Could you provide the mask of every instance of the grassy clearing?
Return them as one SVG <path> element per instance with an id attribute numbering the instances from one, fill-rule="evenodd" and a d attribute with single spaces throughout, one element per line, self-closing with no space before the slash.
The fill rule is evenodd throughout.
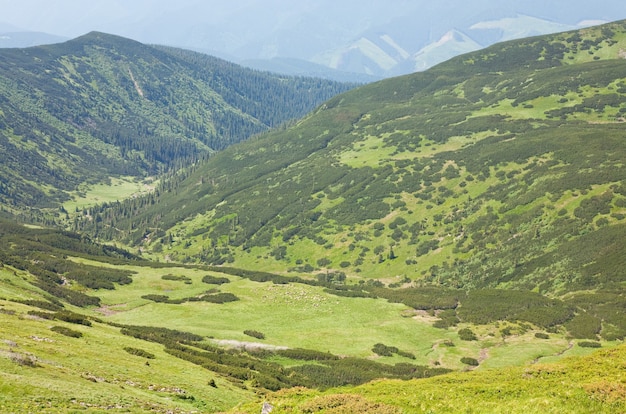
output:
<path id="1" fill-rule="evenodd" d="M 321 288 L 295 284 L 277 285 L 233 278 L 232 283 L 220 286 L 220 291 L 234 293 L 240 301 L 220 305 L 201 302 L 186 303 L 178 305 L 153 303 L 140 297 L 146 294 L 165 294 L 174 299 L 198 295 L 213 287 L 199 281 L 206 272 L 185 272 L 193 281 L 193 285 L 161 280 L 157 273 L 141 272 L 134 277 L 134 283 L 113 291 L 102 292 L 100 296 L 106 305 L 119 305 L 111 308 L 115 312 L 105 319 L 126 324 L 144 324 L 161 326 L 188 331 L 218 339 L 251 340 L 242 332 L 248 328 L 265 333 L 266 339 L 261 342 L 273 345 L 315 349 L 337 354 L 364 357 L 372 356 L 371 347 L 378 342 L 385 342 L 423 355 L 420 362 L 426 362 L 428 358 L 424 354 L 441 335 L 441 331 L 414 320 L 402 318 L 399 314 L 407 307 L 397 304 L 390 304 L 383 300 L 342 298 L 324 293 Z M 158 321 L 152 316 L 159 314 Z"/>
<path id="2" fill-rule="evenodd" d="M 72 199 L 64 203 L 63 208 L 70 213 L 99 204 L 118 201 L 131 197 L 143 195 L 153 191 L 157 183 L 151 178 L 141 180 L 131 177 L 111 177 L 108 183 L 102 183 L 91 185 L 87 185 L 81 190 L 72 195 Z"/>
<path id="3" fill-rule="evenodd" d="M 380 361 L 389 363 L 408 362 L 423 365 L 438 365 L 455 369 L 464 369 L 460 359 L 463 355 L 481 359 L 482 349 L 490 349 L 482 358 L 487 366 L 493 367 L 526 364 L 541 356 L 554 355 L 566 347 L 567 343 L 561 335 L 555 335 L 548 340 L 537 341 L 529 334 L 502 342 L 497 326 L 475 327 L 479 341 L 460 341 L 457 331 L 462 327 L 445 330 L 432 327 L 434 317 L 419 313 L 407 314 L 408 307 L 381 299 L 347 298 L 324 293 L 323 288 L 299 284 L 278 285 L 271 283 L 261 283 L 226 275 L 194 269 L 179 268 L 153 269 L 129 266 L 125 268 L 135 271 L 132 284 L 97 292 L 104 306 L 93 310 L 93 315 L 108 321 L 125 324 L 157 326 L 191 332 L 218 340 L 232 340 L 246 342 L 259 342 L 269 345 L 311 349 L 341 355 L 369 358 L 377 357 L 371 349 L 378 342 L 415 354 L 416 360 L 395 356 L 380 358 Z M 240 300 L 224 304 L 189 302 L 178 304 L 156 303 L 141 297 L 145 295 L 166 295 L 171 299 L 182 299 L 200 295 L 213 288 L 233 294 Z M 208 274 L 228 278 L 232 282 L 218 286 L 203 283 L 202 278 Z M 264 340 L 253 339 L 243 333 L 246 329 L 258 331 L 266 335 Z M 192 283 L 177 280 L 163 280 L 164 275 L 186 276 Z M 444 346 L 444 342 L 451 342 L 455 346 Z"/>

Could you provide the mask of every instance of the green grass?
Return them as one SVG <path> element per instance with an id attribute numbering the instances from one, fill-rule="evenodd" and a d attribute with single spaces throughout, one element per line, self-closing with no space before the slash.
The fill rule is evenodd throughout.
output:
<path id="1" fill-rule="evenodd" d="M 0 412 L 66 412 L 81 411 L 98 412 L 106 410 L 110 412 L 181 411 L 195 411 L 214 412 L 226 409 L 251 398 L 251 393 L 233 386 L 212 373 L 190 363 L 184 362 L 165 353 L 161 345 L 138 340 L 120 334 L 119 329 L 97 322 L 90 327 L 68 324 L 64 322 L 34 319 L 26 314 L 30 307 L 0 300 L 0 324 L 2 328 L 0 347 Z M 69 338 L 49 330 L 53 324 L 65 326 L 83 333 L 82 338 Z M 155 359 L 147 359 L 127 354 L 125 347 L 142 349 L 155 355 Z M 32 357 L 37 367 L 26 366 L 13 361 Z M 210 378 L 216 380 L 217 388 L 207 385 Z"/>
<path id="2" fill-rule="evenodd" d="M 72 199 L 63 203 L 63 208 L 70 213 L 94 206 L 94 205 L 118 201 L 132 197 L 143 195 L 153 191 L 155 187 L 158 183 L 152 178 L 141 180 L 131 177 L 111 177 L 108 183 L 103 183 L 91 185 L 85 184 L 82 190 L 72 194 Z"/>
<path id="3" fill-rule="evenodd" d="M 371 347 L 380 341 L 420 354 L 419 364 L 428 362 L 427 351 L 441 335 L 453 337 L 424 323 L 400 317 L 401 312 L 407 308 L 403 305 L 388 303 L 384 300 L 343 298 L 324 293 L 321 288 L 298 284 L 278 285 L 270 283 L 260 283 L 231 277 L 232 282 L 219 287 L 220 291 L 234 293 L 240 301 L 224 304 L 215 304 L 200 302 L 191 302 L 178 305 L 154 303 L 140 297 L 146 294 L 164 294 L 173 299 L 189 297 L 200 294 L 215 286 L 203 284 L 200 280 L 207 272 L 185 270 L 184 274 L 193 280 L 193 285 L 160 280 L 160 273 L 178 273 L 172 269 L 155 271 L 141 270 L 134 278 L 133 284 L 118 288 L 114 291 L 103 291 L 98 294 L 105 305 L 113 305 L 114 314 L 107 316 L 106 320 L 127 324 L 145 324 L 162 326 L 191 332 L 210 337 L 250 342 L 255 340 L 243 334 L 247 328 L 265 333 L 266 338 L 262 343 L 274 345 L 315 349 L 336 354 L 363 357 L 372 356 Z M 159 314 L 158 319 L 151 316 Z"/>
<path id="4" fill-rule="evenodd" d="M 450 374 L 429 379 L 408 381 L 386 380 L 377 381 L 356 387 L 337 388 L 321 393 L 316 391 L 299 389 L 264 396 L 262 400 L 237 407 L 232 413 L 257 413 L 264 400 L 274 407 L 272 413 L 343 412 L 378 413 L 549 413 L 613 413 L 626 411 L 626 389 L 623 384 L 626 376 L 622 367 L 626 361 L 626 348 L 622 346 L 611 350 L 596 352 L 589 356 L 566 359 L 557 364 L 540 364 L 533 366 Z"/>
<path id="5" fill-rule="evenodd" d="M 409 362 L 424 365 L 440 364 L 444 367 L 459 369 L 464 368 L 459 359 L 463 356 L 480 357 L 482 348 L 489 349 L 484 363 L 488 366 L 507 366 L 529 363 L 539 356 L 552 356 L 568 345 L 562 335 L 552 335 L 550 340 L 536 341 L 530 332 L 520 337 L 510 338 L 503 344 L 497 326 L 489 325 L 476 328 L 480 341 L 460 341 L 457 332 L 458 328 L 444 330 L 431 327 L 436 318 L 417 312 L 413 312 L 404 305 L 380 299 L 352 298 L 341 297 L 325 293 L 321 287 L 293 283 L 284 285 L 255 282 L 237 277 L 195 269 L 175 268 L 156 269 L 131 266 L 122 267 L 136 272 L 130 285 L 119 286 L 114 290 L 101 290 L 97 293 L 103 304 L 102 308 L 92 310 L 92 314 L 107 321 L 131 325 L 157 326 L 191 332 L 218 340 L 232 340 L 246 342 L 260 342 L 268 345 L 313 349 L 334 354 L 367 358 L 375 357 L 372 348 L 375 343 L 382 343 L 415 354 L 415 360 L 394 356 L 379 359 L 386 363 Z M 182 299 L 199 295 L 217 286 L 202 283 L 202 277 L 208 274 L 229 278 L 232 282 L 216 287 L 222 292 L 234 293 L 240 301 L 221 304 L 194 302 L 175 304 L 156 303 L 141 297 L 148 294 L 166 295 L 171 299 Z M 188 276 L 192 284 L 172 280 L 163 280 L 162 275 Z M 255 330 L 265 334 L 265 339 L 257 340 L 244 334 L 243 330 Z M 457 346 L 451 347 L 440 346 L 443 340 L 451 340 Z"/>

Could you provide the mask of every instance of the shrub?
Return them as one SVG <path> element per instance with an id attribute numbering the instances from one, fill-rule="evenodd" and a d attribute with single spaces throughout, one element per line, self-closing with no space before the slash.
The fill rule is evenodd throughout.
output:
<path id="1" fill-rule="evenodd" d="M 141 349 L 130 347 L 124 347 L 123 349 L 130 354 L 133 355 L 149 359 L 155 359 L 156 357 L 155 355 L 147 351 Z"/>
<path id="2" fill-rule="evenodd" d="M 177 276 L 177 275 L 176 275 L 169 274 L 161 276 L 162 280 L 178 281 L 182 281 L 186 283 L 191 282 L 193 281 L 189 278 L 189 277 L 181 275 Z"/>
<path id="3" fill-rule="evenodd" d="M 44 319 L 50 320 L 54 320 L 55 318 L 54 314 L 52 313 L 34 310 L 30 310 L 26 313 L 29 315 Z"/>
<path id="4" fill-rule="evenodd" d="M 265 339 L 265 335 L 261 332 L 254 330 L 245 330 L 242 332 L 246 335 L 259 339 Z"/>
<path id="5" fill-rule="evenodd" d="M 592 315 L 586 313 L 582 313 L 575 316 L 572 320 L 567 322 L 565 326 L 570 334 L 575 338 L 582 339 L 596 339 L 601 330 L 602 325 L 600 319 Z"/>
<path id="6" fill-rule="evenodd" d="M 65 327 L 59 326 L 52 326 L 51 330 L 58 333 L 69 337 L 78 338 L 82 337 L 83 335 L 82 333 Z"/>
<path id="7" fill-rule="evenodd" d="M 84 316 L 67 310 L 63 310 L 55 313 L 54 315 L 55 319 L 61 320 L 66 322 L 88 326 L 92 325 L 90 321 Z"/>
<path id="8" fill-rule="evenodd" d="M 225 292 L 227 293 L 220 293 L 202 296 L 201 299 L 202 301 L 207 302 L 220 304 L 237 301 L 240 299 L 237 296 L 231 293 Z"/>
<path id="9" fill-rule="evenodd" d="M 601 346 L 602 345 L 598 342 L 594 341 L 581 341 L 583 342 L 579 342 L 578 345 L 579 347 L 588 348 L 600 348 Z"/>
<path id="10" fill-rule="evenodd" d="M 277 354 L 282 356 L 288 358 L 299 360 L 314 361 L 319 361 L 336 360 L 340 358 L 334 355 L 327 352 L 322 352 L 313 350 L 298 348 L 291 348 L 289 349 L 276 351 Z"/>
<path id="11" fill-rule="evenodd" d="M 468 365 L 473 366 L 477 366 L 479 365 L 479 361 L 477 359 L 470 357 L 462 357 L 461 360 L 462 363 Z"/>
<path id="12" fill-rule="evenodd" d="M 381 343 L 376 343 L 372 349 L 373 352 L 380 356 L 392 356 L 393 354 L 398 352 L 398 348 L 394 347 L 390 347 L 385 345 Z"/>
<path id="13" fill-rule="evenodd" d="M 474 341 L 478 339 L 472 330 L 468 328 L 463 328 L 458 331 L 459 338 L 462 340 L 467 341 Z"/>
<path id="14" fill-rule="evenodd" d="M 56 301 L 57 302 L 51 302 L 43 300 L 35 300 L 32 299 L 28 300 L 22 300 L 17 302 L 30 306 L 35 307 L 46 310 L 53 311 L 57 311 L 62 310 L 63 306 L 60 302 Z"/>
<path id="15" fill-rule="evenodd" d="M 208 284 L 222 285 L 223 284 L 230 283 L 229 279 L 225 277 L 217 277 L 209 275 L 207 275 L 203 277 L 202 282 Z"/>
<path id="16" fill-rule="evenodd" d="M 538 333 L 535 333 L 535 337 L 539 339 L 549 339 L 549 335 L 545 333 L 540 332 L 536 332 Z"/>

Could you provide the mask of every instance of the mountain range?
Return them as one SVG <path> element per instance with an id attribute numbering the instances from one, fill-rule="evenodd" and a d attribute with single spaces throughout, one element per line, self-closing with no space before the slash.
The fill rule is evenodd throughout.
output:
<path id="1" fill-rule="evenodd" d="M 0 50 L 0 144 L 0 195 L 0 370 L 1 408 L 7 411 L 152 411 L 311 412 L 513 411 L 624 412 L 625 265 L 626 175 L 623 126 L 626 121 L 626 20 L 597 26 L 503 42 L 449 59 L 426 70 L 361 86 L 253 71 L 194 52 L 142 43 L 97 31 L 58 45 Z M 453 31 L 446 39 L 465 39 Z"/>
<path id="2" fill-rule="evenodd" d="M 148 2 L 96 1 L 89 8 L 58 5 L 49 9 L 33 6 L 46 11 L 45 17 L 34 13 L 7 13 L 5 19 L 14 19 L 10 23 L 41 31 L 72 37 L 94 30 L 109 32 L 151 44 L 165 44 L 204 52 L 246 65 L 282 73 L 322 76 L 340 80 L 366 81 L 423 70 L 458 54 L 473 51 L 501 41 L 563 31 L 626 17 L 620 1 L 604 0 L 592 4 L 584 1 L 500 1 L 482 0 L 469 3 L 457 0 L 437 1 L 416 1 L 394 0 L 390 2 L 320 1 L 312 3 L 296 3 L 283 0 L 261 1 L 233 1 L 227 5 L 212 1 L 185 0 L 174 3 L 168 1 Z"/>

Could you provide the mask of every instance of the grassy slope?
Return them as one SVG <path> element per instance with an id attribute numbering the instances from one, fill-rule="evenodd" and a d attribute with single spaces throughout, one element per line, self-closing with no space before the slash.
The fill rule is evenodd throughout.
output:
<path id="1" fill-rule="evenodd" d="M 44 299 L 26 283 L 27 275 L 19 271 L 16 277 L 12 270 L 6 267 L 0 270 L 1 289 L 0 294 L 0 373 L 0 412 L 66 412 L 77 410 L 120 412 L 174 411 L 190 411 L 199 410 L 209 412 L 224 410 L 243 400 L 250 399 L 252 393 L 233 386 L 227 381 L 195 365 L 180 360 L 164 352 L 161 345 L 139 340 L 120 334 L 119 329 L 97 322 L 90 327 L 63 322 L 40 319 L 27 314 L 35 308 L 10 301 L 6 299 Z M 82 338 L 71 338 L 49 330 L 53 326 L 63 326 L 82 333 Z M 155 359 L 148 359 L 126 353 L 125 347 L 141 349 L 154 355 Z M 24 360 L 35 361 L 36 367 L 15 362 Z M 210 378 L 215 380 L 217 388 L 208 385 Z"/>
<path id="2" fill-rule="evenodd" d="M 626 361 L 626 347 L 622 346 L 610 350 L 600 351 L 589 356 L 566 359 L 557 364 L 549 364 L 467 373 L 457 373 L 429 379 L 404 382 L 383 380 L 352 388 L 338 388 L 322 393 L 306 390 L 288 390 L 267 396 L 263 399 L 274 406 L 273 413 L 350 413 L 354 412 L 367 413 L 519 413 L 613 413 L 626 411 L 626 394 L 624 365 Z M 257 413 L 262 402 L 243 404 L 235 409 L 232 413 Z"/>

